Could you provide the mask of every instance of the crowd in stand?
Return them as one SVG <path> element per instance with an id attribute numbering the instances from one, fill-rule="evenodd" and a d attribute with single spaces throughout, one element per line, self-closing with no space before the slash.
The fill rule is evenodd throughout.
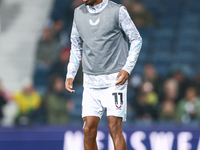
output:
<path id="1" fill-rule="evenodd" d="M 200 119 L 200 100 L 199 96 L 200 78 L 200 73 L 196 75 L 195 80 L 190 80 L 185 77 L 183 73 L 179 71 L 175 72 L 166 78 L 159 78 L 153 65 L 149 63 L 144 66 L 144 71 L 142 75 L 135 74 L 134 72 L 130 75 L 128 91 L 128 110 L 129 118 L 128 122 L 160 122 L 162 121 L 167 122 L 184 123 L 182 124 L 194 123 L 198 123 Z M 51 82 L 46 93 L 41 93 L 39 89 L 38 92 L 30 79 L 25 79 L 23 85 L 23 89 L 11 95 L 4 91 L 2 85 L 0 87 L 0 119 L 2 124 L 6 126 L 13 125 L 20 125 L 43 124 L 49 123 L 50 124 L 65 124 L 70 123 L 73 118 L 70 118 L 70 113 L 74 108 L 74 102 L 73 97 L 69 97 L 64 88 L 64 78 L 58 75 L 51 78 Z M 81 120 L 81 113 L 80 118 Z"/>
<path id="2" fill-rule="evenodd" d="M 19 125 L 44 124 L 66 124 L 72 122 L 73 118 L 70 118 L 70 114 L 75 107 L 74 104 L 74 100 L 65 90 L 64 85 L 70 53 L 70 35 L 73 18 L 73 12 L 76 7 L 82 4 L 82 0 L 55 0 L 48 24 L 44 28 L 38 43 L 36 51 L 34 73 L 32 79 L 27 78 L 22 82 L 23 87 L 22 89 L 12 94 L 8 94 L 3 87 L 3 83 L 0 82 L 0 120 L 1 124 L 6 126 Z M 181 123 L 186 124 L 200 121 L 200 97 L 199 93 L 200 83 L 200 72 L 193 78 L 188 78 L 181 70 L 177 70 L 164 77 L 157 74 L 157 71 L 152 63 L 148 62 L 143 69 L 143 73 L 139 74 L 133 70 L 129 77 L 128 92 L 128 106 L 129 122 L 143 121 L 148 122 L 157 122 L 164 121 Z M 126 6 L 135 24 L 138 28 L 145 28 L 149 26 L 153 26 L 155 22 L 151 14 L 140 1 L 123 0 L 123 1 L 118 0 L 117 3 L 121 3 Z M 75 85 L 82 85 L 82 78 L 81 65 L 74 82 Z"/>
<path id="3" fill-rule="evenodd" d="M 158 121 L 176 121 L 177 123 L 181 123 L 186 124 L 192 122 L 198 122 L 200 118 L 200 106 L 199 101 L 200 103 L 199 92 L 200 84 L 199 79 L 200 73 L 196 75 L 194 80 L 186 78 L 186 77 L 181 71 L 177 71 L 165 78 L 161 78 L 157 75 L 156 70 L 152 64 L 149 63 L 145 65 L 143 75 L 141 76 L 134 74 L 130 77 L 129 84 L 129 93 L 133 93 L 132 94 L 129 99 L 129 103 L 135 114 L 134 119 L 146 120 L 153 121 L 151 120 Z M 135 91 L 133 92 L 130 91 Z"/>

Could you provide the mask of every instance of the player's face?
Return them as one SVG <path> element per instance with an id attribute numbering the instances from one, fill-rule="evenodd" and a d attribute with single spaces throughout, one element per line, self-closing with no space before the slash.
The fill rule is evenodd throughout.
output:
<path id="1" fill-rule="evenodd" d="M 98 3 L 99 0 L 83 0 L 83 2 L 87 5 L 93 6 L 97 3 Z"/>

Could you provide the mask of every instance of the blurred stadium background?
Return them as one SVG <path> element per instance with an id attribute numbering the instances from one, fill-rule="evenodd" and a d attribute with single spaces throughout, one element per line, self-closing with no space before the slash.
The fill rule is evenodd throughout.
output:
<path id="1" fill-rule="evenodd" d="M 69 59 L 70 49 L 70 35 L 73 17 L 74 8 L 82 4 L 82 0 L 0 0 L 0 20 L 1 18 L 0 46 L 0 150 L 83 150 L 82 139 L 83 139 L 82 128 L 81 110 L 82 84 L 82 73 L 80 68 L 76 77 L 74 87 L 76 94 L 68 94 L 64 89 L 64 84 L 66 72 L 66 67 Z M 117 3 L 123 4 L 129 12 L 143 39 L 143 44 L 139 58 L 135 68 L 130 76 L 128 90 L 128 118 L 124 125 L 124 134 L 127 140 L 128 150 L 200 150 L 200 97 L 200 17 L 200 0 L 113 0 Z M 97 141 L 99 150 L 112 150 L 113 148 L 108 132 L 106 116 L 104 115 L 100 122 Z"/>

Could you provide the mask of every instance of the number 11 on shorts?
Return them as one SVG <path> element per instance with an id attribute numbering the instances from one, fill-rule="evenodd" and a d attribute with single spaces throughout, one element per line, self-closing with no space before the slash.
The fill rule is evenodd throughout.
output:
<path id="1" fill-rule="evenodd" d="M 115 100 L 115 104 L 118 109 L 120 109 L 123 104 L 123 93 L 119 93 L 121 92 L 117 93 L 112 93 L 112 95 L 113 95 Z"/>

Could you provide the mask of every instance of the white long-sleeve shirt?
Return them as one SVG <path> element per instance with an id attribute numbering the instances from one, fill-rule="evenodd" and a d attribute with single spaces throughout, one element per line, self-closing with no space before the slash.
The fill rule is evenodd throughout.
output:
<path id="1" fill-rule="evenodd" d="M 130 48 L 128 57 L 127 58 L 126 63 L 123 67 L 122 69 L 126 71 L 130 74 L 134 67 L 138 58 L 139 54 L 142 44 L 142 39 L 139 33 L 129 15 L 125 7 L 121 5 L 119 12 L 119 26 L 126 35 L 129 40 L 130 44 Z M 80 36 L 75 23 L 74 21 L 73 24 L 71 35 L 71 51 L 70 60 L 68 66 L 68 70 L 66 78 L 72 78 L 74 79 L 78 69 L 82 56 L 82 46 L 83 42 Z M 116 73 L 105 75 L 89 75 L 84 73 L 83 84 L 88 87 L 95 88 L 102 88 L 112 86 L 114 86 L 116 82 L 116 78 L 118 74 L 118 72 Z M 108 2 L 108 0 L 103 0 L 100 4 L 93 6 L 88 6 L 87 4 L 87 10 L 91 13 L 97 13 L 102 11 L 106 6 Z"/>

